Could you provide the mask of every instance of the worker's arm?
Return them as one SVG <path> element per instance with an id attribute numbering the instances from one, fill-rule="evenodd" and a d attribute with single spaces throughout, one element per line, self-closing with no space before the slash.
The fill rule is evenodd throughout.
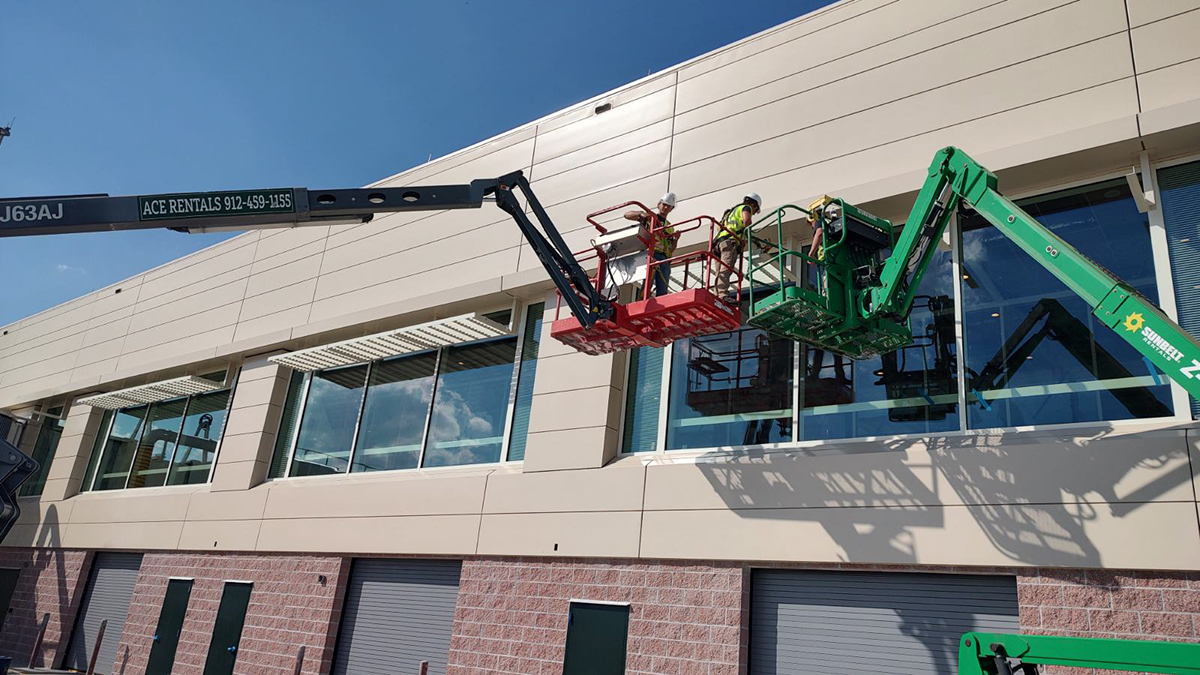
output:
<path id="1" fill-rule="evenodd" d="M 814 231 L 812 241 L 809 252 L 809 257 L 815 257 L 823 239 L 823 227 L 814 222 Z"/>
<path id="2" fill-rule="evenodd" d="M 643 223 L 647 221 L 648 217 L 645 212 L 638 210 L 631 210 L 624 213 L 623 217 L 627 220 Z"/>

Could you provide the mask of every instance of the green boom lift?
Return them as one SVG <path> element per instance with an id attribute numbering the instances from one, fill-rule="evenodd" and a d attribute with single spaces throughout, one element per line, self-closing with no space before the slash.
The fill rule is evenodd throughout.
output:
<path id="1" fill-rule="evenodd" d="M 822 261 L 783 246 L 782 224 L 790 211 L 809 212 L 789 204 L 755 223 L 751 231 L 763 239 L 766 230 L 775 228 L 776 253 L 750 269 L 749 278 L 769 266 L 778 266 L 779 280 L 790 263 L 800 260 L 819 271 L 818 283 L 783 284 L 764 295 L 750 284 L 751 325 L 820 349 L 856 359 L 870 358 L 900 349 L 914 341 L 907 323 L 919 284 L 953 213 L 960 207 L 971 207 L 1092 306 L 1094 314 L 1193 396 L 1200 400 L 1200 343 L 1133 288 L 1085 256 L 997 191 L 997 177 L 956 147 L 947 147 L 937 152 L 915 204 L 898 239 L 891 223 L 835 198 L 812 215 L 822 220 L 825 229 Z"/>
<path id="2" fill-rule="evenodd" d="M 960 637 L 958 675 L 1036 675 L 1041 665 L 1054 665 L 1133 672 L 1162 673 L 1177 675 L 1200 675 L 1200 644 L 1193 644 L 1115 639 L 981 633 L 969 632 Z"/>

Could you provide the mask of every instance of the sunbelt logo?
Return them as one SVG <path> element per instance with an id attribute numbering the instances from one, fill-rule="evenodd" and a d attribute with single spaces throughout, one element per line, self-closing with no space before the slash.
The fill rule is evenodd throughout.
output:
<path id="1" fill-rule="evenodd" d="M 1139 333 L 1144 343 L 1150 346 L 1162 356 L 1172 362 L 1180 363 L 1183 359 L 1183 353 L 1171 344 L 1168 340 L 1146 325 L 1144 316 L 1138 312 L 1132 312 L 1123 319 L 1122 325 L 1127 332 Z M 1190 358 L 1191 364 L 1180 367 L 1180 373 L 1188 378 L 1195 379 L 1200 378 L 1200 361 Z"/>

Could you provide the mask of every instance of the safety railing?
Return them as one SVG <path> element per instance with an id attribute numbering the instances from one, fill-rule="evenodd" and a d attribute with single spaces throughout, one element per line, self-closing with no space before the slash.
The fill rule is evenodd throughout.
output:
<path id="1" fill-rule="evenodd" d="M 774 254 L 757 264 L 751 264 L 747 272 L 751 282 L 749 286 L 749 301 L 752 309 L 755 304 L 755 281 L 757 273 L 772 268 L 777 268 L 777 277 L 781 285 L 786 278 L 790 262 L 794 259 L 806 264 L 824 268 L 824 261 L 816 259 L 801 251 L 790 249 L 784 245 L 783 225 L 789 212 L 796 212 L 803 215 L 807 220 L 811 215 L 811 211 L 789 203 L 776 209 L 764 217 L 758 219 L 747 228 L 747 236 L 750 242 L 774 249 Z M 773 230 L 774 240 L 755 235 L 756 231 L 759 235 Z"/>
<path id="2" fill-rule="evenodd" d="M 711 216 L 702 215 L 677 223 L 663 223 L 659 215 L 639 201 L 633 200 L 622 203 L 588 214 L 585 219 L 602 235 L 620 229 L 599 221 L 604 216 L 623 209 L 634 207 L 647 215 L 646 235 L 637 237 L 645 248 L 645 274 L 640 283 L 642 300 L 653 296 L 655 275 L 661 273 L 669 286 L 676 270 L 680 272 L 680 288 L 668 290 L 675 292 L 697 287 L 711 290 L 717 297 L 717 302 L 729 312 L 739 312 L 745 275 L 741 256 L 734 266 L 722 261 L 716 251 L 716 234 L 725 227 Z M 659 242 L 668 238 L 678 241 L 685 234 L 702 229 L 708 227 L 708 240 L 705 248 L 659 259 L 654 258 Z M 597 271 L 593 279 L 594 288 L 602 294 L 610 281 L 609 256 L 593 242 L 593 247 L 574 253 L 575 260 L 586 266 L 592 260 L 597 261 Z M 716 286 L 721 271 L 728 271 L 728 281 L 731 291 L 728 295 L 720 293 Z"/>

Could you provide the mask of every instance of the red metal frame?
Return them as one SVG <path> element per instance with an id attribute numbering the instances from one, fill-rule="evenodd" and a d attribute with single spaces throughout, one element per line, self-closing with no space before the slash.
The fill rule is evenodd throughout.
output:
<path id="1" fill-rule="evenodd" d="M 741 290 L 744 280 L 741 256 L 735 268 L 723 263 L 715 252 L 715 233 L 724 226 L 711 216 L 699 216 L 674 225 L 675 237 L 708 225 L 709 236 L 706 249 L 673 256 L 661 261 L 654 259 L 654 251 L 665 233 L 657 214 L 640 202 L 628 201 L 588 215 L 587 219 L 601 235 L 610 231 L 597 221 L 598 217 L 635 205 L 649 216 L 648 238 L 638 237 L 646 246 L 646 276 L 642 283 L 642 300 L 626 303 L 614 302 L 614 315 L 585 331 L 575 317 L 560 318 L 561 298 L 551 330 L 552 337 L 584 353 L 603 354 L 645 346 L 660 347 L 680 339 L 734 330 L 741 325 Z M 683 290 L 656 297 L 652 296 L 654 273 L 662 267 L 675 268 L 682 265 Z M 597 258 L 598 264 L 594 281 L 598 291 L 606 286 L 607 258 L 597 246 L 575 254 L 578 262 Z M 733 295 L 730 300 L 716 295 L 712 290 L 716 272 L 722 268 L 729 269 Z M 693 279 L 703 283 L 692 288 L 688 284 Z"/>

